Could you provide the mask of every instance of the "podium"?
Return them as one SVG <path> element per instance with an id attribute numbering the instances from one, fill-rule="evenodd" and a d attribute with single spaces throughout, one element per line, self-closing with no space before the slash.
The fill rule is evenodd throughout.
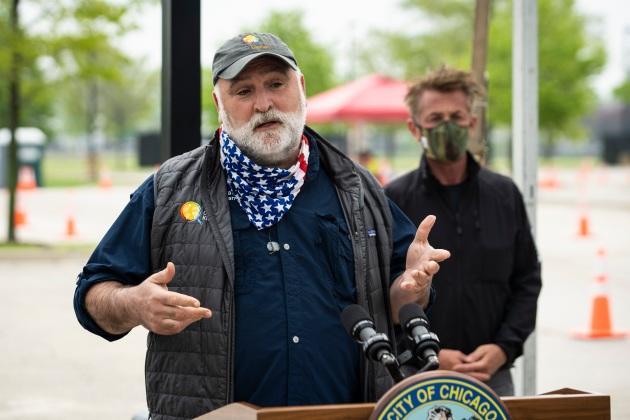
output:
<path id="1" fill-rule="evenodd" d="M 565 388 L 536 396 L 518 397 L 502 397 L 502 401 L 509 411 L 512 419 L 517 420 L 535 420 L 568 419 L 595 420 L 610 419 L 610 396 L 586 392 L 568 388 Z M 375 407 L 374 403 L 336 405 L 328 405 L 260 408 L 246 403 L 234 403 L 200 416 L 196 420 L 292 420 L 296 419 L 335 420 L 368 420 Z"/>

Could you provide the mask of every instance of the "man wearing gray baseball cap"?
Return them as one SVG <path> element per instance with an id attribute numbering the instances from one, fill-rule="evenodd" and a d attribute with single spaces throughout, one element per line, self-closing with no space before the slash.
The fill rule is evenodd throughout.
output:
<path id="1" fill-rule="evenodd" d="M 226 41 L 215 53 L 213 64 L 213 95 L 222 124 L 209 144 L 168 160 L 139 188 L 80 273 L 74 300 L 77 317 L 86 329 L 109 340 L 118 340 L 139 324 L 150 330 L 145 367 L 147 400 L 152 419 L 193 418 L 237 400 L 263 406 L 275 406 L 376 401 L 393 383 L 383 368 L 361 358 L 359 347 L 346 335 L 339 314 L 350 304 L 358 303 L 370 311 L 377 329 L 393 337 L 398 308 L 412 301 L 428 306 L 432 278 L 449 251 L 435 249 L 426 241 L 435 218 L 429 215 L 417 229 L 385 196 L 376 179 L 306 125 L 305 81 L 292 51 L 275 34 L 245 33 Z"/>
<path id="2" fill-rule="evenodd" d="M 225 42 L 215 53 L 212 67 L 213 75 L 213 82 L 215 85 L 219 77 L 223 79 L 230 80 L 240 73 L 247 64 L 253 60 L 264 55 L 272 56 L 280 59 L 285 62 L 294 70 L 298 69 L 295 57 L 287 45 L 275 35 L 267 33 L 253 33 L 247 34 L 239 35 Z"/>

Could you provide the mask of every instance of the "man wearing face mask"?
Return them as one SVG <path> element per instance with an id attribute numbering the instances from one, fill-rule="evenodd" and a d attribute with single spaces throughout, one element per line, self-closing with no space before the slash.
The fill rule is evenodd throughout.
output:
<path id="1" fill-rule="evenodd" d="M 414 222 L 429 214 L 436 214 L 441 222 L 431 231 L 431 243 L 451 251 L 452 257 L 442 264 L 433 284 L 436 291 L 436 300 L 429 314 L 433 330 L 439 335 L 442 347 L 439 357 L 441 368 L 465 373 L 486 382 L 500 395 L 513 395 L 514 391 L 510 368 L 515 359 L 522 354 L 524 341 L 535 328 L 537 301 L 541 286 L 540 266 L 521 194 L 515 184 L 508 178 L 481 167 L 466 149 L 468 138 L 478 121 L 472 113 L 473 103 L 483 92 L 470 73 L 444 67 L 428 74 L 410 87 L 405 99 L 411 115 L 407 127 L 424 151 L 419 168 L 391 182 L 386 188 L 386 193 Z"/>

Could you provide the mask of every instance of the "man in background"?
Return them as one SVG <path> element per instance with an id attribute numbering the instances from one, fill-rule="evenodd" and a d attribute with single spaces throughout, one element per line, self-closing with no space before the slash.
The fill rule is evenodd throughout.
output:
<path id="1" fill-rule="evenodd" d="M 522 197 L 517 187 L 510 179 L 480 166 L 466 149 L 468 138 L 477 122 L 472 112 L 473 103 L 483 92 L 470 73 L 443 67 L 426 75 L 409 89 L 405 99 L 411 115 L 407 123 L 409 131 L 421 145 L 423 153 L 419 168 L 391 182 L 386 188 L 387 194 L 415 224 L 428 214 L 437 215 L 440 222 L 431 232 L 432 243 L 451 251 L 451 258 L 442 264 L 433 284 L 436 291 L 436 300 L 430 311 L 431 326 L 440 338 L 442 349 L 439 355 L 441 368 L 468 374 L 487 383 L 500 395 L 513 395 L 514 391 L 510 368 L 515 359 L 522 354 L 524 341 L 535 328 L 537 301 L 541 286 L 540 266 Z"/>

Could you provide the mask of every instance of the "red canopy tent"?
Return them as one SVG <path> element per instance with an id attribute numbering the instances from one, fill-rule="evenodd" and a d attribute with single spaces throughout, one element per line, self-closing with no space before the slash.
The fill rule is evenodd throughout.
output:
<path id="1" fill-rule="evenodd" d="M 377 74 L 373 74 L 318 94 L 308 99 L 307 116 L 307 123 L 319 123 L 340 121 L 351 122 L 405 122 L 409 115 L 403 99 L 407 90 L 407 83 Z"/>

